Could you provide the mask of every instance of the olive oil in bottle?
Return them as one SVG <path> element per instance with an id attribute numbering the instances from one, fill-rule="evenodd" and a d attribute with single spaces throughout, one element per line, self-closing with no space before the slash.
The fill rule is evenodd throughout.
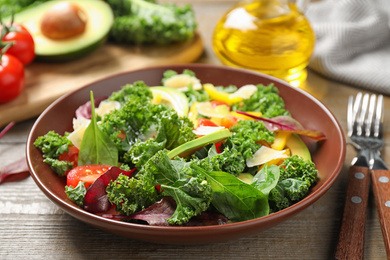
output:
<path id="1" fill-rule="evenodd" d="M 309 22 L 299 9 L 296 4 L 288 0 L 256 0 L 240 2 L 228 11 L 220 20 L 215 29 L 213 37 L 213 47 L 216 54 L 223 63 L 230 66 L 246 68 L 254 70 L 280 78 L 296 86 L 306 79 L 307 74 L 306 69 L 313 51 L 315 42 L 315 36 Z"/>

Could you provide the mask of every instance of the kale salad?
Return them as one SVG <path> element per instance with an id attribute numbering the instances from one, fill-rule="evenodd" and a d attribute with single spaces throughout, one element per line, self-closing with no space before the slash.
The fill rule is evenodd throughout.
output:
<path id="1" fill-rule="evenodd" d="M 129 83 L 107 97 L 95 97 L 91 91 L 90 102 L 80 105 L 73 120 L 73 131 L 61 134 L 51 131 L 35 140 L 34 144 L 42 153 L 44 162 L 56 173 L 67 181 L 64 191 L 70 200 L 86 211 L 111 219 L 157 226 L 184 226 L 217 225 L 248 220 L 265 216 L 284 209 L 305 198 L 319 179 L 318 171 L 301 136 L 306 136 L 320 141 L 326 137 L 320 131 L 305 129 L 292 117 L 274 85 L 216 86 L 198 79 L 193 71 L 187 70 L 180 72 L 168 70 L 163 75 L 160 86 L 148 86 L 142 81 Z"/>

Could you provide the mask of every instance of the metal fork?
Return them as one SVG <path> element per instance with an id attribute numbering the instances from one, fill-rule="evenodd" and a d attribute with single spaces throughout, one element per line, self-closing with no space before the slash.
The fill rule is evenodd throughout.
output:
<path id="1" fill-rule="evenodd" d="M 377 102 L 372 132 L 374 136 L 373 142 L 370 151 L 370 164 L 372 185 L 374 194 L 383 236 L 387 255 L 387 258 L 390 259 L 390 172 L 387 167 L 381 156 L 381 150 L 384 145 L 383 128 L 383 119 L 384 115 L 383 112 L 384 108 L 383 101 L 383 96 L 379 96 Z"/>
<path id="2" fill-rule="evenodd" d="M 358 93 L 355 100 L 351 95 L 348 104 L 348 114 L 347 118 L 349 142 L 357 151 L 357 155 L 353 160 L 350 168 L 346 198 L 342 223 L 338 242 L 336 250 L 335 259 L 363 259 L 364 247 L 364 239 L 368 198 L 370 181 L 370 174 L 372 177 L 373 185 L 382 227 L 382 231 L 385 238 L 386 249 L 389 256 L 389 234 L 387 230 L 390 222 L 390 200 L 389 191 L 383 192 L 389 189 L 388 183 L 390 175 L 385 164 L 381 158 L 380 151 L 384 144 L 383 135 L 383 95 L 378 96 L 366 94 Z M 385 208 L 387 202 L 389 207 Z"/>

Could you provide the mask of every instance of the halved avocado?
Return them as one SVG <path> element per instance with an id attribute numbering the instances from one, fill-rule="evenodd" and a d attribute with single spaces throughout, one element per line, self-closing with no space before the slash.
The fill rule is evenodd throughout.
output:
<path id="1" fill-rule="evenodd" d="M 297 155 L 301 157 L 306 160 L 310 160 L 311 162 L 311 155 L 309 150 L 306 145 L 299 136 L 295 134 L 291 134 L 291 135 L 287 141 L 286 144 L 286 148 L 287 146 L 290 150 L 292 155 Z"/>
<path id="2" fill-rule="evenodd" d="M 114 16 L 111 8 L 106 2 L 99 0 L 66 0 L 69 2 L 73 2 L 79 6 L 86 13 L 88 20 L 84 32 L 81 34 L 68 39 L 56 40 L 49 39 L 43 35 L 40 29 L 40 24 L 42 17 L 49 8 L 55 4 L 65 1 L 49 1 L 36 6 L 21 12 L 15 15 L 15 21 L 24 25 L 32 35 L 35 43 L 35 49 L 36 59 L 42 61 L 51 61 L 56 62 L 67 61 L 75 59 L 85 55 L 91 52 L 101 45 L 106 39 L 114 21 Z"/>

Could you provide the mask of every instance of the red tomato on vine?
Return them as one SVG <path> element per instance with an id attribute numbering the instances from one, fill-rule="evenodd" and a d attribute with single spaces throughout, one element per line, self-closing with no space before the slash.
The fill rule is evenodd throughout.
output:
<path id="1" fill-rule="evenodd" d="M 0 103 L 8 102 L 16 98 L 20 94 L 24 87 L 25 83 L 25 76 L 24 67 L 20 60 L 19 60 L 12 55 L 5 53 L 1 52 L 0 75 Z"/>
<path id="2" fill-rule="evenodd" d="M 10 43 L 11 45 L 7 51 L 7 53 L 14 56 L 18 59 L 25 65 L 31 63 L 35 57 L 35 46 L 33 38 L 26 28 L 22 25 L 13 22 L 12 25 L 1 25 L 1 38 L 0 47 L 3 48 Z"/>

